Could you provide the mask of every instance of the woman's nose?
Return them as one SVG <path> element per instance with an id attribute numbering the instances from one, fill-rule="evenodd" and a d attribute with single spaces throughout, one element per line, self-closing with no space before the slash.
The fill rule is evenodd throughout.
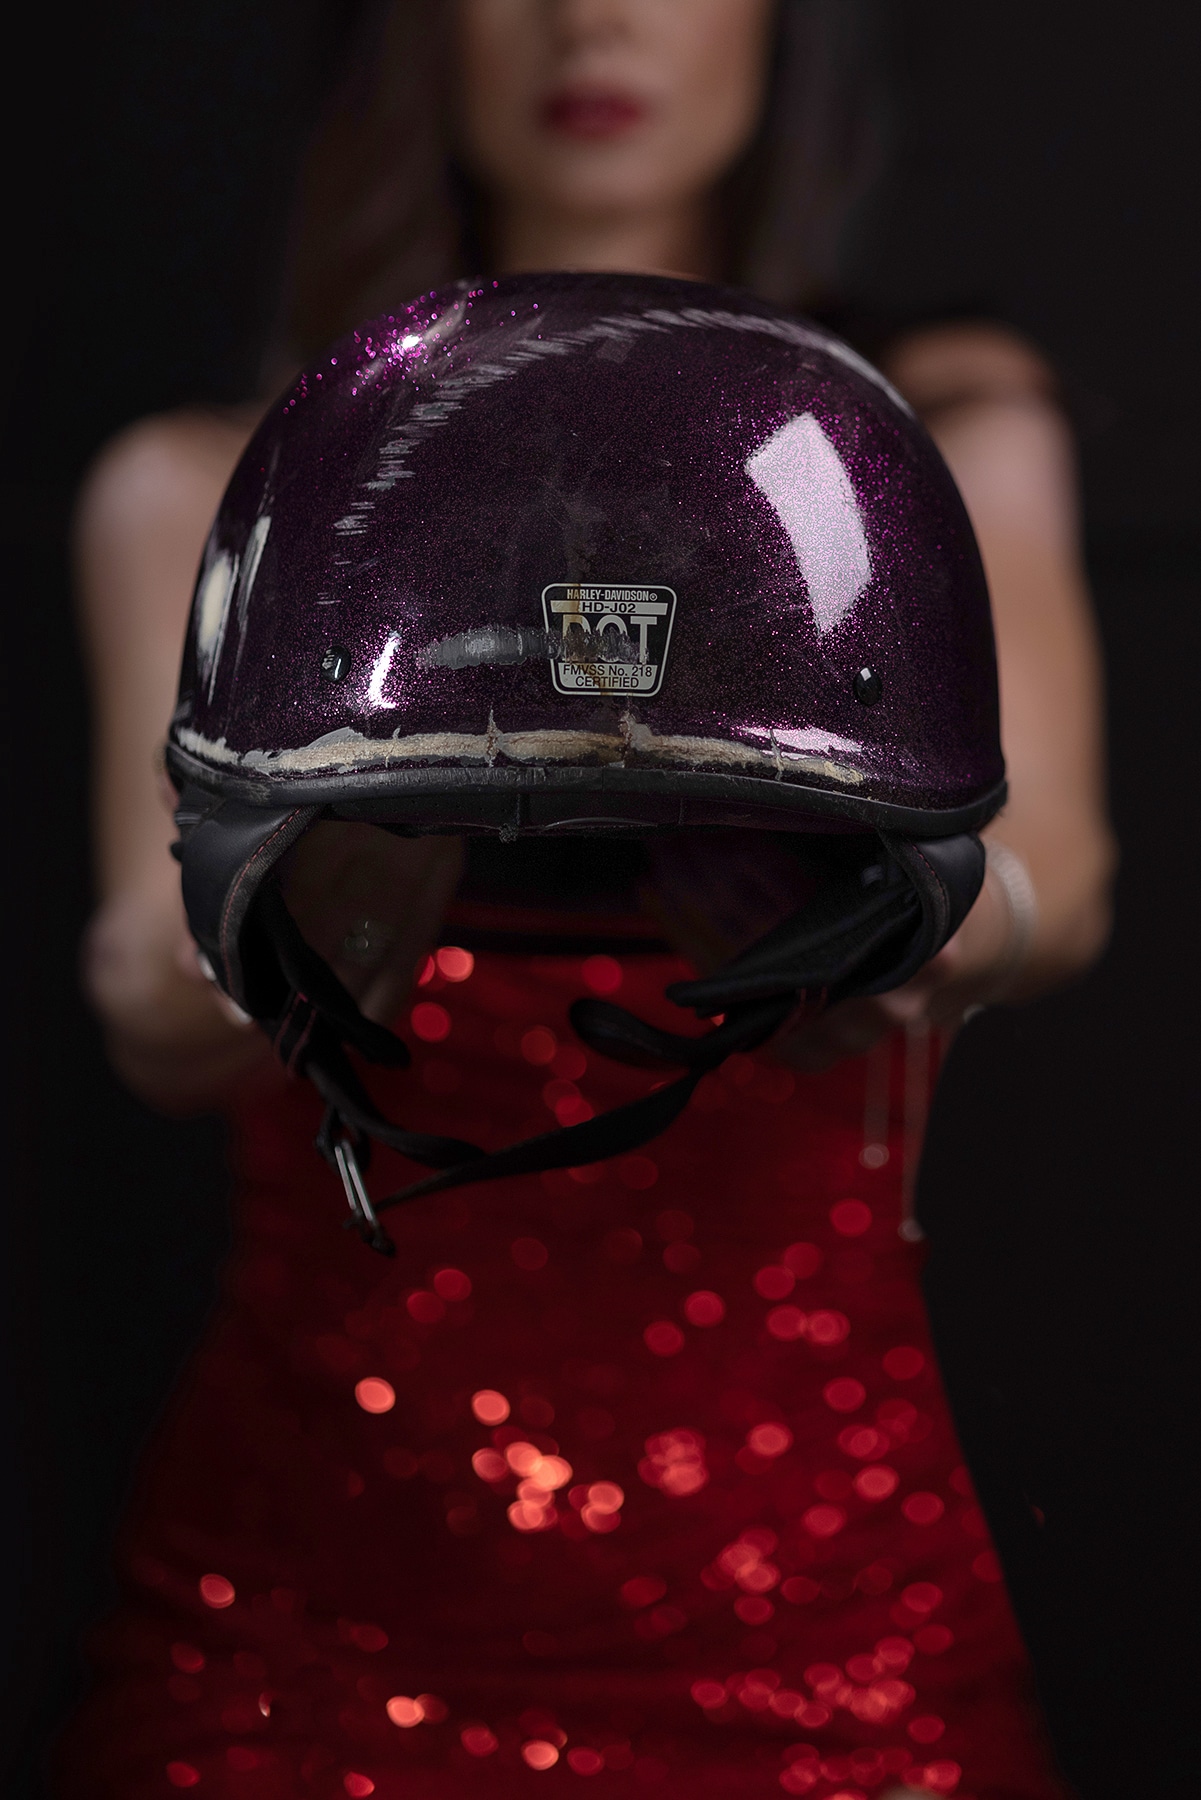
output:
<path id="1" fill-rule="evenodd" d="M 574 48 L 604 45 L 631 36 L 635 32 L 639 0 L 543 0 L 543 13 L 549 35 L 558 48 Z"/>

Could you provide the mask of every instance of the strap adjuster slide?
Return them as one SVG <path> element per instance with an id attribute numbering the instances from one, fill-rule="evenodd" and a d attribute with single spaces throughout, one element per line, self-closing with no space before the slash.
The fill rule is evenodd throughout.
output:
<path id="1" fill-rule="evenodd" d="M 333 1145 L 333 1160 L 342 1181 L 351 1216 L 350 1222 L 369 1246 L 386 1255 L 395 1255 L 395 1245 L 381 1224 L 367 1192 L 354 1148 L 349 1139 L 341 1138 Z"/>

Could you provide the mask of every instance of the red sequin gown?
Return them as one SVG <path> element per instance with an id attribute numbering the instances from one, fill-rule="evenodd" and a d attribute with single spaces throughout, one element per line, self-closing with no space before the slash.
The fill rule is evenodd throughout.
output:
<path id="1" fill-rule="evenodd" d="M 223 1305 L 147 1464 L 121 1552 L 126 1601 L 96 1644 L 97 1686 L 64 1745 L 57 1792 L 67 1800 L 149 1800 L 188 1788 L 224 1800 L 459 1800 L 468 1796 L 780 1796 L 872 1800 L 903 1784 L 963 1800 L 1063 1800 L 1027 1692 L 1027 1668 L 936 1374 L 901 1206 L 902 1171 L 929 1064 L 920 1039 L 818 1077 L 797 1078 L 769 1054 L 736 1058 L 704 1082 L 681 1121 L 645 1151 L 596 1168 L 472 1188 L 389 1215 L 399 1254 L 388 1263 L 339 1228 L 343 1199 L 312 1145 L 319 1111 L 305 1083 L 241 1118 L 237 1155 L 243 1215 Z M 657 952 L 612 960 L 457 952 L 419 994 L 413 1015 L 422 1126 L 495 1146 L 644 1092 L 652 1077 L 583 1053 L 565 1011 L 587 983 L 666 1023 L 662 989 L 683 965 Z M 414 1119 L 414 1076 L 374 1082 L 395 1115 Z M 396 1157 L 377 1154 L 370 1181 L 377 1194 L 414 1173 Z"/>

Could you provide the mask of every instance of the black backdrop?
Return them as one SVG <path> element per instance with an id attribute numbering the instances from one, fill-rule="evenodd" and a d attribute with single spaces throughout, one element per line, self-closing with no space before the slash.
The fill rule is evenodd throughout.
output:
<path id="1" fill-rule="evenodd" d="M 857 233 L 850 287 L 864 303 L 904 311 L 987 310 L 1031 332 L 1060 367 L 1081 438 L 1090 557 L 1111 673 L 1114 807 L 1124 848 L 1117 935 L 1101 968 L 1072 990 L 1018 1014 L 988 1013 L 959 1040 L 936 1102 L 920 1195 L 932 1246 L 928 1288 L 949 1385 L 1016 1596 L 1061 1755 L 1087 1798 L 1197 1791 L 1196 1634 L 1186 1572 L 1192 1537 L 1196 1208 L 1201 1090 L 1192 1042 L 1199 1001 L 1193 926 L 1201 620 L 1197 591 L 1197 275 L 1196 10 L 1177 0 L 1107 10 L 1085 0 L 897 0 L 888 10 L 898 105 L 892 169 Z M 345 9 L 324 0 L 116 0 L 106 8 L 49 10 L 10 38 L 11 148 L 3 460 L 6 782 L 5 981 L 10 1033 L 0 1426 L 12 1520 L 0 1599 L 12 1672 L 3 1714 L 4 1793 L 38 1795 L 45 1741 L 80 1685 L 79 1634 L 111 1598 L 106 1549 L 133 1459 L 205 1314 L 226 1233 L 221 1137 L 215 1123 L 155 1120 L 113 1082 L 75 986 L 76 943 L 88 908 L 85 706 L 69 611 L 67 520 L 77 477 L 98 444 L 132 417 L 191 399 L 237 399 L 249 388 L 272 301 L 289 181 Z"/>

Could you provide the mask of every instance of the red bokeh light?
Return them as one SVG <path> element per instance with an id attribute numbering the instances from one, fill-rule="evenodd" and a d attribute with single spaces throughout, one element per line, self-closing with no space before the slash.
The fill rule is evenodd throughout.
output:
<path id="1" fill-rule="evenodd" d="M 198 1583 L 200 1595 L 205 1605 L 216 1610 L 222 1610 L 232 1605 L 236 1598 L 236 1591 L 233 1584 L 223 1575 L 211 1573 L 203 1576 Z"/>

